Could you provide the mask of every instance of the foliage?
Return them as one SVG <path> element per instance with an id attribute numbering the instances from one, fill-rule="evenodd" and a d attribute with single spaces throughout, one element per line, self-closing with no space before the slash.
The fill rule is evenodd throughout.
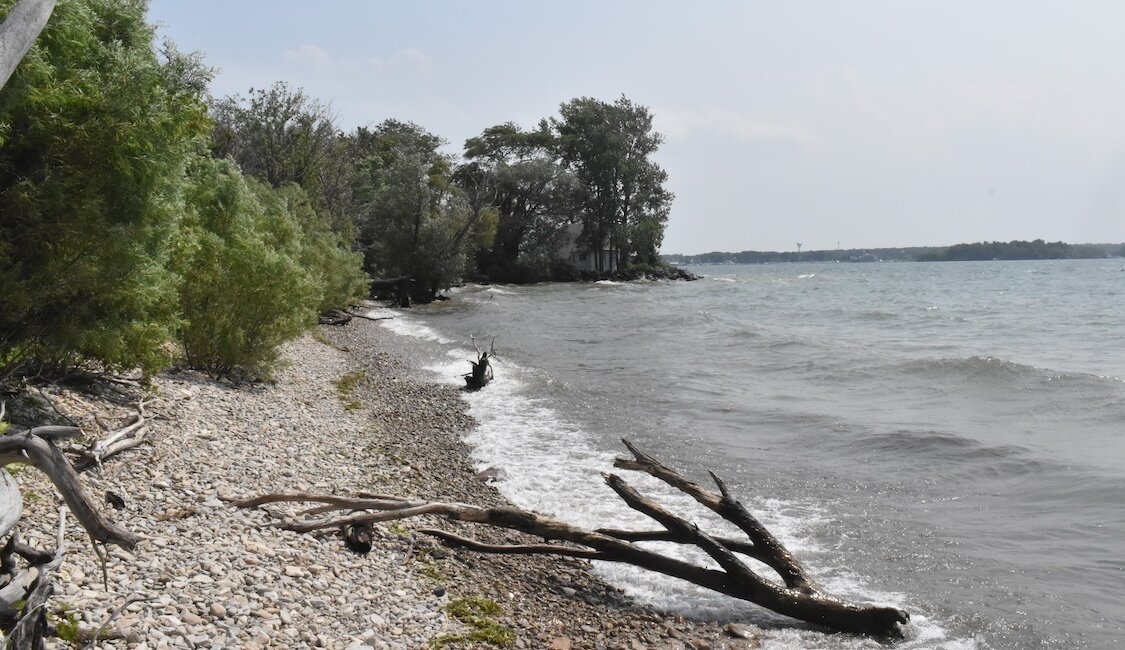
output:
<path id="1" fill-rule="evenodd" d="M 663 141 L 663 137 L 652 130 L 653 116 L 647 107 L 635 104 L 623 96 L 613 104 L 585 97 L 572 100 L 561 105 L 559 119 L 551 120 L 558 134 L 560 155 L 579 178 L 583 192 L 582 218 L 583 234 L 580 242 L 593 252 L 607 246 L 623 261 L 656 262 L 673 195 L 663 187 L 668 174 L 652 161 L 651 157 Z"/>
<path id="2" fill-rule="evenodd" d="M 1100 257 L 1106 257 L 1105 251 L 1095 246 L 1075 246 L 1061 242 L 1046 242 L 1040 238 L 1034 241 L 986 242 L 957 244 L 946 249 L 935 251 L 920 257 L 918 261 L 973 261 L 1058 259 Z"/>
<path id="3" fill-rule="evenodd" d="M 491 245 L 479 253 L 477 259 L 483 273 L 492 280 L 513 281 L 545 278 L 564 238 L 566 225 L 572 220 L 578 207 L 579 187 L 575 175 L 569 171 L 556 155 L 557 141 L 547 122 L 543 121 L 536 130 L 526 132 L 511 123 L 490 127 L 479 136 L 465 142 L 465 155 L 470 162 L 458 169 L 455 178 L 461 186 L 477 195 L 488 195 L 496 215 L 496 231 Z"/>
<path id="4" fill-rule="evenodd" d="M 266 377 L 278 358 L 278 345 L 295 337 L 313 323 L 319 296 L 317 282 L 301 267 L 301 228 L 289 212 L 279 209 L 280 202 L 267 202 L 266 208 L 260 199 L 268 190 L 252 179 L 245 179 L 230 162 L 200 158 L 191 168 L 186 224 L 192 236 L 177 260 L 183 279 L 180 295 L 185 325 L 179 334 L 187 363 L 219 377 Z"/>
<path id="5" fill-rule="evenodd" d="M 346 237 L 333 231 L 327 219 L 314 206 L 311 200 L 301 187 L 290 183 L 275 189 L 259 184 L 254 184 L 257 197 L 266 210 L 268 219 L 273 220 L 275 215 L 283 222 L 291 217 L 299 227 L 300 249 L 299 259 L 302 269 L 312 278 L 317 290 L 316 310 L 320 312 L 333 308 L 343 307 L 367 297 L 370 279 L 362 268 L 363 257 L 360 253 L 352 251 Z"/>
<path id="6" fill-rule="evenodd" d="M 416 125 L 389 120 L 370 130 L 360 129 L 355 136 L 356 161 L 353 182 L 353 215 L 358 225 L 360 246 L 365 250 L 366 269 L 375 277 L 414 277 L 421 298 L 432 298 L 438 291 L 458 282 L 464 270 L 474 229 L 481 220 L 481 212 L 472 210 L 463 191 L 452 183 L 449 176 L 452 165 L 450 158 L 437 150 L 443 141 Z"/>
<path id="7" fill-rule="evenodd" d="M 339 138 L 335 118 L 326 104 L 307 96 L 302 89 L 291 90 L 285 82 L 277 82 L 267 89 L 250 89 L 248 97 L 232 96 L 212 103 L 211 114 L 214 124 L 212 132 L 212 151 L 217 158 L 232 157 L 239 165 L 243 173 L 276 187 L 289 183 L 299 185 L 318 200 L 328 185 L 325 175 L 329 168 L 338 163 L 341 151 L 336 145 Z"/>
<path id="8" fill-rule="evenodd" d="M 185 79 L 207 77 L 207 72 L 181 57 L 162 65 L 152 47 L 152 30 L 144 21 L 144 3 L 107 0 L 60 2 L 40 37 L 0 94 L 0 287 L 0 381 L 28 359 L 68 365 L 92 358 L 114 369 L 138 365 L 151 372 L 168 362 L 168 349 L 163 345 L 176 326 L 176 277 L 167 263 L 176 241 L 182 204 L 180 188 L 186 162 L 207 126 L 204 104 Z M 15 2 L 0 0 L 0 13 L 6 14 Z"/>
<path id="9" fill-rule="evenodd" d="M 63 604 L 57 613 L 54 622 L 55 636 L 66 643 L 77 645 L 79 638 L 80 629 L 79 624 L 79 619 L 76 613 L 71 609 L 69 605 Z"/>
<path id="10" fill-rule="evenodd" d="M 358 370 L 346 374 L 341 377 L 335 383 L 338 396 L 347 411 L 353 411 L 362 408 L 362 403 L 357 400 L 353 397 L 354 392 L 360 382 L 366 378 L 364 371 Z"/>

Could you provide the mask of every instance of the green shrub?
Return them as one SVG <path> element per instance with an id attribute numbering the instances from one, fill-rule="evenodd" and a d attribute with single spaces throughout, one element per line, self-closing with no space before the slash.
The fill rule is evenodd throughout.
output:
<path id="1" fill-rule="evenodd" d="M 295 221 L 301 231 L 300 263 L 314 281 L 318 295 L 316 309 L 321 312 L 334 308 L 341 308 L 367 298 L 371 279 L 363 270 L 363 255 L 350 250 L 350 246 L 343 236 L 333 231 L 327 218 L 317 211 L 312 201 L 301 187 L 290 182 L 274 190 L 264 184 L 258 183 L 254 186 L 259 199 L 271 215 L 285 213 Z"/>
<path id="2" fill-rule="evenodd" d="M 316 284 L 300 264 L 301 248 L 300 228 L 286 212 L 266 211 L 259 200 L 257 182 L 245 179 L 231 162 L 200 158 L 192 167 L 185 224 L 190 235 L 177 263 L 183 274 L 181 293 L 182 314 L 186 323 L 179 333 L 187 363 L 217 376 L 262 378 L 269 375 L 279 356 L 279 346 L 313 324 L 318 296 Z"/>
<path id="3" fill-rule="evenodd" d="M 195 90 L 178 83 L 173 73 L 158 61 L 152 46 L 153 31 L 145 22 L 144 3 L 103 0 L 75 0 L 58 4 L 45 30 L 0 93 L 0 287 L 0 381 L 29 359 L 67 365 L 91 359 L 112 367 L 142 367 L 149 372 L 165 365 L 170 355 L 165 343 L 176 327 L 176 279 L 167 266 L 178 228 L 184 166 L 190 152 L 200 146 L 207 127 L 205 107 Z M 15 0 L 0 0 L 0 16 L 8 14 Z"/>

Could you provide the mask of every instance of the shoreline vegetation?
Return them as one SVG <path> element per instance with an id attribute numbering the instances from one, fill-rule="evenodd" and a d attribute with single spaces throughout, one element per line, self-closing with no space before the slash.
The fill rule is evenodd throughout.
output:
<path id="1" fill-rule="evenodd" d="M 413 278 L 415 298 L 424 301 L 480 272 L 495 281 L 543 281 L 555 270 L 572 280 L 690 277 L 656 258 L 672 200 L 664 171 L 650 159 L 661 143 L 648 108 L 628 100 L 571 99 L 529 131 L 510 123 L 487 128 L 458 157 L 444 152 L 444 139 L 411 122 L 390 119 L 370 128 L 340 129 L 326 104 L 280 82 L 236 97 L 212 98 L 203 54 L 157 43 L 142 2 L 0 0 L 0 15 L 7 20 L 33 4 L 50 14 L 41 33 L 0 91 L 0 427 L 32 438 L 37 425 L 64 423 L 67 435 L 108 436 L 131 416 L 147 435 L 137 447 L 108 459 L 96 447 L 67 450 L 96 460 L 76 480 L 143 541 L 135 549 L 105 548 L 109 564 L 73 549 L 43 572 L 6 553 L 1 579 L 12 579 L 1 609 L 5 633 L 30 627 L 57 645 L 116 638 L 112 645 L 249 647 L 266 646 L 478 647 L 742 647 L 716 627 L 666 616 L 632 604 L 574 560 L 482 558 L 449 552 L 411 534 L 409 525 L 379 529 L 377 548 L 364 557 L 350 555 L 332 535 L 298 539 L 267 526 L 265 513 L 235 512 L 224 500 L 263 490 L 388 491 L 480 503 L 501 503 L 496 490 L 475 478 L 459 435 L 472 424 L 454 390 L 417 381 L 370 322 L 317 328 L 317 316 L 369 297 L 373 278 Z M 54 542 L 57 493 L 46 475 L 17 462 L 0 469 L 5 485 L 17 473 L 20 491 L 6 490 L 2 501 L 22 541 L 40 550 L 87 547 L 73 524 Z M 54 588 L 48 607 L 15 606 Z"/>
<path id="2" fill-rule="evenodd" d="M 493 486 L 472 467 L 461 434 L 473 424 L 455 387 L 421 381 L 407 361 L 410 343 L 369 321 L 357 318 L 344 326 L 324 326 L 282 348 L 284 364 L 273 383 L 235 386 L 189 370 L 174 370 L 152 376 L 146 404 L 152 430 L 145 444 L 81 476 L 86 489 L 99 497 L 112 491 L 125 501 L 114 517 L 145 538 L 131 553 L 111 547 L 104 586 L 100 566 L 76 525 L 68 529 L 69 548 L 48 617 L 57 635 L 89 640 L 102 623 L 102 647 L 199 645 L 256 648 L 284 643 L 287 647 L 464 648 L 758 648 L 761 629 L 688 620 L 638 605 L 590 573 L 587 562 L 556 558 L 491 556 L 447 548 L 411 530 L 421 526 L 452 526 L 439 519 L 375 527 L 371 551 L 363 556 L 349 551 L 335 532 L 317 536 L 285 532 L 270 526 L 267 512 L 235 510 L 227 501 L 270 491 L 312 490 L 342 494 L 370 492 L 489 505 L 505 504 Z M 126 403 L 143 397 L 138 386 L 97 382 L 80 386 L 52 385 L 24 398 L 90 430 L 128 415 Z M 27 498 L 23 540 L 34 546 L 51 547 L 56 495 L 39 472 L 20 472 L 17 479 Z M 494 542 L 518 541 L 517 533 L 482 531 L 481 536 Z"/>
<path id="3" fill-rule="evenodd" d="M 925 247 L 842 249 L 780 252 L 768 251 L 716 252 L 693 255 L 662 254 L 661 259 L 666 263 L 679 265 L 760 264 L 798 262 L 850 262 L 857 263 L 887 261 L 965 261 L 1077 259 L 1125 258 L 1125 244 L 1069 244 L 1062 242 L 1047 242 L 1040 239 L 1032 241 L 989 242 L 967 243 L 944 247 Z"/>

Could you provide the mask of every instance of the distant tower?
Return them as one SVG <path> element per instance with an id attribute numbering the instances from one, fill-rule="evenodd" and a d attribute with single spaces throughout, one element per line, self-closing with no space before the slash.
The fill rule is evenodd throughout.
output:
<path id="1" fill-rule="evenodd" d="M 796 244 L 798 249 L 798 253 L 802 252 L 801 251 L 802 244 L 801 242 L 797 242 Z"/>

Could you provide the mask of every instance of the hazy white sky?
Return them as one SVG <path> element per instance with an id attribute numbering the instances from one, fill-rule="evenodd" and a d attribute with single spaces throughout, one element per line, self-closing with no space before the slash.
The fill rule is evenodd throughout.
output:
<path id="1" fill-rule="evenodd" d="M 219 97 L 284 80 L 333 105 L 345 129 L 393 118 L 413 121 L 450 141 L 451 152 L 488 126 L 511 121 L 530 127 L 573 97 L 588 96 L 611 101 L 622 95 L 651 108 L 666 142 L 657 156 L 676 195 L 662 251 L 672 253 L 722 251 L 806 249 L 938 245 L 985 240 L 1043 239 L 1073 242 L 1125 242 L 1125 2 L 934 1 L 838 2 L 505 1 L 244 0 L 151 0 L 150 17 L 183 49 L 205 51 L 207 63 L 220 69 L 211 89 Z"/>

